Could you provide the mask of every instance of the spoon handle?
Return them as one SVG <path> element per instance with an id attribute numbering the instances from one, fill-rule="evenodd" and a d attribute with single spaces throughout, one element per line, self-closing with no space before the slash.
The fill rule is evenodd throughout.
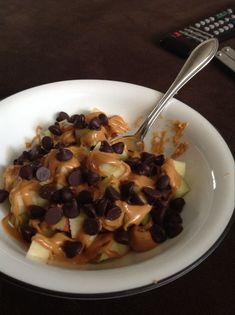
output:
<path id="1" fill-rule="evenodd" d="M 194 49 L 186 61 L 181 70 L 172 84 L 167 91 L 158 102 L 151 112 L 140 127 L 136 133 L 139 139 L 143 140 L 148 131 L 164 108 L 168 101 L 185 85 L 188 81 L 208 64 L 215 55 L 217 51 L 218 47 L 218 40 L 214 38 L 207 40 L 203 42 Z"/>

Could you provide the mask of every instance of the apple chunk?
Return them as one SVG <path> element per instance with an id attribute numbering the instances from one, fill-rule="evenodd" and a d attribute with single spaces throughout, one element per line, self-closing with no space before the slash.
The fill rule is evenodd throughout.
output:
<path id="1" fill-rule="evenodd" d="M 50 251 L 50 250 L 44 247 L 40 244 L 37 242 L 33 240 L 27 253 L 26 257 L 29 259 L 40 262 L 47 263 L 48 260 L 51 252 Z"/>

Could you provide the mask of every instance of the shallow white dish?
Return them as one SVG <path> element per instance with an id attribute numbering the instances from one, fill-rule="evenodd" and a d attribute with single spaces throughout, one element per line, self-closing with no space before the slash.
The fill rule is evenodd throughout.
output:
<path id="1" fill-rule="evenodd" d="M 207 257 L 220 241 L 232 217 L 234 206 L 234 162 L 231 154 L 226 144 L 220 135 L 210 123 L 198 113 L 178 100 L 173 99 L 165 110 L 161 124 L 166 124 L 168 119 L 186 121 L 190 123 L 185 133 L 185 138 L 190 144 L 190 149 L 180 158 L 187 163 L 187 178 L 192 190 L 186 197 L 186 206 L 183 212 L 184 230 L 179 236 L 166 242 L 154 250 L 139 254 L 132 253 L 121 259 L 96 265 L 91 265 L 77 269 L 69 269 L 35 263 L 26 259 L 24 250 L 17 242 L 9 238 L 0 226 L 0 270 L 2 277 L 16 282 L 30 288 L 39 289 L 46 293 L 78 298 L 100 298 L 126 295 L 143 291 L 159 286 L 175 279 L 194 267 Z M 71 114 L 84 112 L 96 106 L 109 115 L 116 114 L 123 116 L 130 126 L 134 124 L 136 118 L 148 112 L 160 97 L 161 93 L 147 88 L 122 82 L 95 80 L 76 80 L 53 83 L 33 88 L 14 95 L 0 102 L 0 115 L 1 119 L 0 132 L 1 155 L 0 160 L 0 170 L 13 159 L 14 154 L 22 149 L 25 139 L 33 137 L 36 125 L 48 126 L 53 120 L 57 112 L 65 111 Z M 0 219 L 2 219 L 7 210 L 5 205 L 0 206 Z M 151 135 L 147 139 L 148 143 Z"/>

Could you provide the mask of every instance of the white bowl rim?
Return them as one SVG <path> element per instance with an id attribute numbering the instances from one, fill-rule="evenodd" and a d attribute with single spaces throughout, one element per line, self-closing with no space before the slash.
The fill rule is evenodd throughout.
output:
<path id="1" fill-rule="evenodd" d="M 25 282 L 15 277 L 11 277 L 7 274 L 1 271 L 1 276 L 8 281 L 12 281 L 17 284 L 33 290 L 38 290 L 43 293 L 48 294 L 72 298 L 93 299 L 114 297 L 118 297 L 146 291 L 170 282 L 194 268 L 210 254 L 220 243 L 228 231 L 232 221 L 233 216 L 234 199 L 229 203 L 233 206 L 230 212 L 229 219 L 224 227 L 222 234 L 220 233 L 214 243 L 210 246 L 195 260 L 191 264 L 166 278 L 162 279 L 157 283 L 149 283 L 144 286 L 138 286 L 134 288 L 123 290 L 109 292 L 93 293 L 82 293 L 66 292 L 48 289 L 31 283 Z M 99 80 L 90 80 L 72 80 L 55 82 L 31 88 L 13 95 L 1 101 L 0 106 L 5 105 L 7 106 L 8 102 L 13 103 L 17 100 L 18 96 L 22 97 L 26 94 L 37 92 L 37 90 L 47 88 L 54 89 L 55 87 L 72 84 L 104 85 L 108 87 L 115 85 L 119 87 L 131 87 L 145 90 L 151 92 L 158 92 L 152 89 L 145 87 L 129 83 L 117 81 Z M 221 146 L 223 144 L 223 152 L 225 152 L 228 157 L 227 162 L 234 163 L 232 155 L 226 143 L 218 132 L 206 119 L 197 112 L 191 108 L 179 101 L 177 101 L 187 108 L 194 112 L 194 114 L 207 123 L 214 136 L 219 138 Z M 232 192 L 230 192 L 230 196 L 232 197 Z"/>

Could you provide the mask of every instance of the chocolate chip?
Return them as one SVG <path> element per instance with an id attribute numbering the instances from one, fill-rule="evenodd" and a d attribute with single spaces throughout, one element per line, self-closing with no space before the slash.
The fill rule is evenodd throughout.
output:
<path id="1" fill-rule="evenodd" d="M 83 210 L 85 214 L 89 217 L 94 218 L 97 216 L 96 213 L 95 206 L 94 208 L 93 204 L 87 204 L 83 206 Z"/>
<path id="2" fill-rule="evenodd" d="M 156 201 L 154 206 L 151 211 L 151 216 L 155 224 L 163 225 L 164 219 L 167 209 L 166 205 L 159 201 L 159 200 L 157 201 Z"/>
<path id="3" fill-rule="evenodd" d="M 162 166 L 165 160 L 165 159 L 164 155 L 157 155 L 159 156 L 155 156 L 154 163 L 159 166 Z"/>
<path id="4" fill-rule="evenodd" d="M 168 187 L 159 191 L 161 194 L 161 195 L 162 200 L 166 200 L 165 201 L 169 199 L 171 197 L 172 189 L 169 185 Z"/>
<path id="5" fill-rule="evenodd" d="M 80 254 L 82 251 L 83 246 L 81 242 L 79 241 L 70 241 L 68 240 L 64 242 L 62 248 L 65 253 L 66 257 L 68 258 L 72 258 Z"/>
<path id="6" fill-rule="evenodd" d="M 100 113 L 98 117 L 99 119 L 101 124 L 105 126 L 108 125 L 108 118 L 105 114 L 101 113 L 101 115 Z"/>
<path id="7" fill-rule="evenodd" d="M 120 154 L 122 154 L 124 149 L 124 144 L 123 142 L 119 142 L 114 144 L 113 143 L 112 147 L 115 153 Z"/>
<path id="8" fill-rule="evenodd" d="M 121 200 L 127 200 L 132 193 L 134 189 L 134 182 L 130 181 L 125 181 L 121 183 L 119 187 L 120 189 L 121 196 Z"/>
<path id="9" fill-rule="evenodd" d="M 42 219 L 44 216 L 46 212 L 46 210 L 45 209 L 41 207 L 36 205 L 33 205 L 29 207 L 29 213 L 31 218 L 34 219 Z"/>
<path id="10" fill-rule="evenodd" d="M 143 205 L 144 203 L 139 196 L 134 190 L 130 195 L 127 201 L 129 204 L 136 205 Z"/>
<path id="11" fill-rule="evenodd" d="M 35 175 L 36 175 L 37 180 L 41 181 L 45 181 L 50 177 L 50 173 L 51 174 L 49 169 L 43 166 L 41 168 L 40 166 L 37 170 Z"/>
<path id="12" fill-rule="evenodd" d="M 173 238 L 180 234 L 183 230 L 183 229 L 182 225 L 178 224 L 167 224 L 165 227 L 166 233 L 168 237 L 169 238 Z"/>
<path id="13" fill-rule="evenodd" d="M 152 188 L 148 187 L 143 187 L 145 188 L 142 188 L 143 193 L 144 193 L 147 200 L 149 204 L 153 204 L 158 200 L 162 197 L 161 196 L 160 192 Z"/>
<path id="14" fill-rule="evenodd" d="M 59 125 L 55 124 L 53 125 L 52 125 L 48 128 L 51 133 L 57 136 L 58 136 L 62 135 L 62 131 Z"/>
<path id="15" fill-rule="evenodd" d="M 110 204 L 110 202 L 108 198 L 103 198 L 96 200 L 95 205 L 96 212 L 98 216 L 104 216 L 104 215 Z"/>
<path id="16" fill-rule="evenodd" d="M 77 186 L 83 183 L 84 182 L 83 177 L 82 171 L 81 168 L 76 168 L 78 169 L 74 169 L 69 175 L 67 179 L 68 182 L 70 186 Z"/>
<path id="17" fill-rule="evenodd" d="M 99 221 L 93 218 L 89 218 L 85 219 L 85 220 L 83 224 L 83 229 L 86 234 L 90 235 L 94 235 L 98 234 L 98 231 L 99 233 L 101 227 Z"/>
<path id="18" fill-rule="evenodd" d="M 63 212 L 65 216 L 66 217 L 70 218 L 74 218 L 78 216 L 80 213 L 80 211 L 78 207 L 77 203 L 75 199 L 71 200 L 73 201 L 64 204 L 63 207 Z"/>
<path id="19" fill-rule="evenodd" d="M 24 159 L 23 154 L 22 154 L 17 158 L 13 161 L 14 166 L 15 165 L 23 165 L 24 161 L 25 163 L 25 157 Z M 25 152 L 27 152 L 26 150 Z"/>
<path id="20" fill-rule="evenodd" d="M 166 225 L 169 224 L 180 224 L 182 223 L 182 219 L 180 215 L 180 214 L 175 211 L 171 210 L 168 209 L 165 216 L 164 222 Z"/>
<path id="21" fill-rule="evenodd" d="M 84 190 L 80 192 L 79 192 L 77 197 L 77 201 L 79 205 L 83 205 L 85 204 L 92 203 L 93 199 L 91 193 L 89 191 L 85 190 Z"/>
<path id="22" fill-rule="evenodd" d="M 51 184 L 46 184 L 48 185 L 44 185 L 40 188 L 39 193 L 40 197 L 44 199 L 50 200 L 53 194 L 56 190 L 56 187 L 55 186 Z"/>
<path id="23" fill-rule="evenodd" d="M 114 149 L 109 144 L 107 141 L 101 141 L 100 149 L 99 149 L 101 152 L 112 153 L 114 152 Z"/>
<path id="24" fill-rule="evenodd" d="M 9 192 L 3 189 L 0 189 L 0 203 L 2 203 L 8 198 L 9 194 Z"/>
<path id="25" fill-rule="evenodd" d="M 106 219 L 111 221 L 115 220 L 119 218 L 122 212 L 121 210 L 118 206 L 114 205 L 112 205 L 114 206 L 107 210 L 107 211 L 105 215 Z"/>
<path id="26" fill-rule="evenodd" d="M 34 145 L 31 150 L 28 151 L 28 159 L 29 161 L 33 161 L 37 160 L 40 156 L 40 152 L 41 148 L 40 145 Z"/>
<path id="27" fill-rule="evenodd" d="M 168 175 L 164 175 L 159 178 L 158 179 L 156 183 L 156 188 L 160 190 L 164 189 L 168 187 L 170 183 L 170 179 Z"/>
<path id="28" fill-rule="evenodd" d="M 87 126 L 85 119 L 85 117 L 82 113 L 81 115 L 77 115 L 74 120 L 73 124 L 75 128 L 82 129 L 86 128 Z"/>
<path id="29" fill-rule="evenodd" d="M 71 189 L 70 189 L 67 187 L 63 187 L 61 190 L 61 197 L 63 202 L 67 202 L 72 200 L 74 198 L 74 194 Z"/>
<path id="30" fill-rule="evenodd" d="M 129 236 L 128 232 L 121 228 L 117 230 L 114 233 L 114 237 L 115 241 L 122 244 L 127 245 L 129 244 Z"/>
<path id="31" fill-rule="evenodd" d="M 129 157 L 129 158 L 125 160 L 125 164 L 126 162 L 131 168 L 133 172 L 138 166 L 141 162 L 140 158 L 134 157 L 136 158 Z"/>
<path id="32" fill-rule="evenodd" d="M 33 178 L 33 171 L 34 171 L 33 167 L 29 165 L 24 165 L 26 166 L 22 166 L 19 172 L 19 176 L 23 179 L 30 180 Z"/>
<path id="33" fill-rule="evenodd" d="M 51 199 L 51 201 L 57 203 L 62 203 L 63 201 L 62 202 L 61 190 L 57 190 L 52 194 Z"/>
<path id="34" fill-rule="evenodd" d="M 53 139 L 51 137 L 47 136 L 46 136 L 42 138 L 42 146 L 45 150 L 50 151 L 53 147 Z"/>
<path id="35" fill-rule="evenodd" d="M 36 173 L 36 171 L 40 166 L 41 168 L 42 164 L 40 160 L 37 160 L 33 161 L 31 164 L 30 162 L 30 166 L 32 166 L 34 170 L 34 173 Z"/>
<path id="36" fill-rule="evenodd" d="M 69 120 L 69 115 L 65 112 L 61 111 L 58 115 L 56 119 L 57 123 L 58 122 L 65 120 Z"/>
<path id="37" fill-rule="evenodd" d="M 185 200 L 182 198 L 175 198 L 175 199 L 170 201 L 170 208 L 174 209 L 175 210 L 180 213 L 182 211 L 185 204 Z"/>
<path id="38" fill-rule="evenodd" d="M 59 143 L 55 144 L 54 148 L 57 149 L 63 149 L 65 146 L 65 144 L 61 142 L 57 142 Z"/>
<path id="39" fill-rule="evenodd" d="M 105 196 L 112 201 L 120 200 L 120 193 L 112 186 L 108 186 L 105 191 Z"/>
<path id="40" fill-rule="evenodd" d="M 156 156 L 154 154 L 147 152 L 142 152 L 140 156 L 141 156 L 141 161 L 143 162 L 147 161 L 150 162 L 150 161 L 152 162 L 155 158 Z"/>
<path id="41" fill-rule="evenodd" d="M 99 130 L 101 125 L 101 121 L 100 120 L 98 117 L 96 117 L 92 119 L 89 124 L 89 129 L 94 130 Z"/>
<path id="42" fill-rule="evenodd" d="M 150 230 L 151 236 L 154 242 L 158 243 L 162 243 L 167 239 L 165 230 L 159 225 L 155 224 L 151 226 Z"/>
<path id="43" fill-rule="evenodd" d="M 71 116 L 68 121 L 71 123 L 74 123 L 79 115 L 77 114 L 75 114 Z"/>
<path id="44" fill-rule="evenodd" d="M 93 185 L 99 181 L 100 177 L 98 173 L 94 172 L 89 170 L 85 177 L 86 177 L 86 180 L 89 186 Z"/>
<path id="45" fill-rule="evenodd" d="M 28 226 L 23 226 L 20 228 L 21 234 L 23 238 L 26 242 L 31 243 L 31 240 L 33 236 L 37 233 L 37 231 L 34 227 Z"/>
<path id="46" fill-rule="evenodd" d="M 45 215 L 45 222 L 52 225 L 58 223 L 62 217 L 62 209 L 57 207 L 52 207 L 48 209 Z"/>
<path id="47" fill-rule="evenodd" d="M 135 173 L 140 174 L 138 175 L 149 176 L 147 177 L 152 176 L 151 171 L 151 166 L 147 164 L 145 164 L 139 163 L 134 169 Z"/>
<path id="48" fill-rule="evenodd" d="M 71 159 L 72 159 L 73 155 L 73 154 L 70 150 L 63 148 L 59 149 L 59 150 L 56 155 L 57 160 L 62 161 L 67 161 Z"/>

